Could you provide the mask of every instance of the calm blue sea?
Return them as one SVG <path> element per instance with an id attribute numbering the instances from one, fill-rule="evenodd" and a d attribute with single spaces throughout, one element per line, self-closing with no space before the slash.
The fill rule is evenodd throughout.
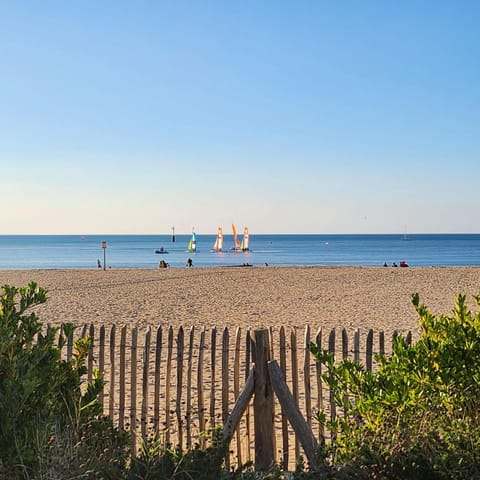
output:
<path id="1" fill-rule="evenodd" d="M 198 252 L 194 254 L 187 253 L 186 249 L 190 236 L 177 234 L 175 244 L 169 235 L 6 235 L 0 236 L 0 269 L 53 269 L 96 268 L 98 258 L 103 264 L 104 254 L 101 243 L 107 241 L 106 256 L 106 268 L 155 268 L 163 258 L 171 267 L 185 267 L 187 258 L 192 257 L 194 267 L 233 266 L 245 263 L 260 267 L 265 264 L 281 266 L 292 265 L 353 265 L 376 266 L 404 260 L 411 266 L 480 266 L 480 234 L 429 234 L 409 235 L 406 239 L 400 235 L 250 235 L 251 252 L 239 253 L 228 252 L 218 253 L 209 252 L 216 236 L 199 234 L 197 238 Z M 226 250 L 233 246 L 232 236 L 224 235 Z M 162 247 L 169 253 L 162 255 L 154 252 Z"/>

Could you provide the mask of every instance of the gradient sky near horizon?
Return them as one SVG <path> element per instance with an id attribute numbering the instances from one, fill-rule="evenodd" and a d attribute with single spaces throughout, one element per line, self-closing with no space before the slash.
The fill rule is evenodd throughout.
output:
<path id="1" fill-rule="evenodd" d="M 250 1 L 63 1 L 0 1 L 0 234 L 170 233 L 173 225 L 178 233 L 213 233 L 219 225 L 249 226 L 251 233 L 480 233 L 478 181 L 480 166 L 480 1 Z"/>

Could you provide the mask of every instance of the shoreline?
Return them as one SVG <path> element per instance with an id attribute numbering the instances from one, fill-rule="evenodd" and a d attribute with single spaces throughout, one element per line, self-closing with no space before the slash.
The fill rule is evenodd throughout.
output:
<path id="1" fill-rule="evenodd" d="M 466 294 L 469 307 L 474 311 L 473 295 L 480 293 L 480 267 L 411 267 L 407 268 L 356 266 L 281 266 L 235 268 L 223 267 L 108 269 L 64 269 L 0 270 L 0 283 L 22 287 L 32 280 L 49 291 L 47 303 L 36 308 L 41 322 L 56 325 L 66 321 L 78 324 L 148 326 L 159 325 L 254 328 L 279 326 L 300 327 L 309 324 L 314 328 L 330 329 L 335 328 L 394 331 L 418 331 L 418 318 L 410 300 L 411 293 L 420 293 L 420 300 L 435 314 L 449 314 L 453 308 L 457 293 Z"/>

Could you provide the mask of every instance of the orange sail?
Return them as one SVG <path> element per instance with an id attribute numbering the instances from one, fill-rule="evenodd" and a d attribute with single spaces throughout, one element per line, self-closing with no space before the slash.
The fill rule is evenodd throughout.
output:
<path id="1" fill-rule="evenodd" d="M 232 224 L 232 228 L 234 241 L 234 248 L 235 250 L 239 250 L 240 248 L 240 244 L 238 240 L 237 235 L 236 228 L 234 224 Z"/>

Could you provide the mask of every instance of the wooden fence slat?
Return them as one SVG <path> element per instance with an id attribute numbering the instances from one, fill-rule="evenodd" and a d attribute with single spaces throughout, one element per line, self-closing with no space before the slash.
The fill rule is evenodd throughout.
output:
<path id="1" fill-rule="evenodd" d="M 121 330 L 120 351 L 119 374 L 119 428 L 124 430 L 125 422 L 125 365 L 126 343 L 126 326 L 123 326 Z"/>
<path id="2" fill-rule="evenodd" d="M 116 345 L 115 341 L 116 333 L 116 326 L 112 325 L 110 332 L 110 371 L 109 394 L 109 415 L 113 422 L 114 419 L 115 397 L 115 373 L 116 356 L 115 351 Z"/>
<path id="3" fill-rule="evenodd" d="M 245 413 L 246 438 L 247 442 L 246 451 L 246 461 L 249 462 L 252 460 L 251 453 L 251 417 L 250 413 L 251 407 L 251 402 L 247 406 Z M 251 349 L 252 343 L 250 329 L 247 329 L 246 333 L 245 344 L 245 382 L 247 382 L 251 369 Z"/>
<path id="4" fill-rule="evenodd" d="M 373 331 L 374 330 L 370 329 L 367 335 L 366 352 L 366 370 L 368 371 L 372 371 L 373 357 Z"/>
<path id="5" fill-rule="evenodd" d="M 348 343 L 348 337 L 347 332 L 345 328 L 343 328 L 342 331 L 342 359 L 348 359 L 349 355 Z M 343 412 L 345 419 L 347 415 L 345 407 L 348 403 L 349 399 L 348 395 L 343 396 Z"/>
<path id="6" fill-rule="evenodd" d="M 345 328 L 343 328 L 342 331 L 342 358 L 345 359 L 349 357 L 348 341 L 348 337 L 347 332 Z"/>
<path id="7" fill-rule="evenodd" d="M 99 371 L 104 379 L 105 366 L 104 359 L 105 353 L 105 327 L 103 324 L 100 328 L 99 343 L 99 352 L 98 356 L 99 362 Z M 104 401 L 105 389 L 103 384 L 102 386 L 100 396 L 100 401 L 101 405 L 102 413 L 104 412 Z"/>
<path id="8" fill-rule="evenodd" d="M 292 383 L 292 390 L 293 398 L 298 406 L 299 400 L 299 391 L 298 368 L 297 348 L 297 344 L 296 331 L 294 326 L 291 331 L 290 340 L 291 361 Z M 300 445 L 298 437 L 295 432 L 295 458 L 299 458 L 300 454 Z"/>
<path id="9" fill-rule="evenodd" d="M 360 362 L 360 331 L 358 328 L 355 330 L 354 337 L 354 361 L 356 362 Z"/>
<path id="10" fill-rule="evenodd" d="M 161 371 L 161 363 L 162 341 L 162 326 L 158 326 L 156 336 L 155 360 L 154 375 L 154 409 L 153 413 L 154 421 L 154 430 L 157 435 L 159 431 L 160 419 L 160 401 Z"/>
<path id="11" fill-rule="evenodd" d="M 67 343 L 67 352 L 66 356 L 67 360 L 71 359 L 71 358 L 73 354 L 74 333 L 75 332 L 70 332 L 72 333 L 68 336 Z"/>
<path id="12" fill-rule="evenodd" d="M 240 390 L 240 357 L 241 327 L 237 327 L 235 335 L 234 367 L 234 398 L 236 403 L 238 398 Z M 236 430 L 237 458 L 238 465 L 242 465 L 242 450 L 240 429 L 238 427 Z"/>
<path id="13" fill-rule="evenodd" d="M 203 364 L 205 345 L 205 326 L 203 326 L 201 331 L 200 338 L 198 358 L 197 371 L 197 403 L 198 407 L 199 427 L 199 432 L 202 433 L 205 431 L 205 410 L 204 401 L 203 378 L 203 370 L 204 366 Z M 202 434 L 200 437 L 200 447 L 203 448 L 205 447 L 205 439 Z"/>
<path id="14" fill-rule="evenodd" d="M 89 336 L 92 343 L 92 348 L 89 350 L 87 360 L 87 379 L 89 383 L 92 382 L 93 377 L 94 357 L 94 351 L 93 347 L 95 340 L 95 329 L 94 324 L 91 324 L 89 328 Z"/>
<path id="15" fill-rule="evenodd" d="M 84 338 L 86 336 L 87 332 L 87 324 L 83 324 L 80 336 L 80 338 Z M 50 328 L 50 327 L 51 326 L 47 327 Z"/>
<path id="16" fill-rule="evenodd" d="M 151 327 L 148 327 L 145 337 L 144 347 L 143 362 L 142 389 L 141 419 L 141 430 L 142 438 L 146 438 L 147 434 L 148 418 L 148 411 L 149 389 L 149 373 L 150 353 L 151 331 Z"/>
<path id="17" fill-rule="evenodd" d="M 270 352 L 270 358 L 275 358 L 274 355 L 274 337 L 273 326 L 270 326 L 269 329 L 269 334 Z"/>
<path id="18" fill-rule="evenodd" d="M 283 407 L 281 407 L 282 440 L 282 465 L 284 469 L 288 469 L 289 463 L 289 437 L 287 416 Z M 279 338 L 280 368 L 285 379 L 287 379 L 286 356 L 286 341 L 285 328 L 281 326 L 279 334 Z"/>
<path id="19" fill-rule="evenodd" d="M 379 334 L 379 353 L 383 355 L 384 353 L 385 355 L 385 338 L 384 331 L 380 331 Z"/>
<path id="20" fill-rule="evenodd" d="M 323 388 L 322 369 L 322 365 L 320 362 L 316 362 L 316 372 L 317 394 L 317 410 L 323 412 L 324 408 L 323 399 Z M 320 445 L 325 445 L 325 430 L 323 422 L 319 422 L 319 441 Z M 322 351 L 322 331 L 321 326 L 316 333 L 315 342 L 319 350 Z"/>
<path id="21" fill-rule="evenodd" d="M 222 335 L 221 378 L 221 397 L 222 419 L 222 425 L 225 425 L 229 415 L 229 411 L 228 407 L 229 403 L 229 344 L 229 331 L 227 327 L 225 327 Z M 226 468 L 228 469 L 230 464 L 230 454 L 228 453 L 225 459 Z"/>
<path id="22" fill-rule="evenodd" d="M 130 376 L 131 380 L 130 387 L 131 392 L 130 399 L 131 404 L 130 407 L 130 427 L 132 447 L 133 451 L 136 452 L 136 430 L 137 408 L 137 354 L 138 332 L 138 327 L 134 327 L 132 330 L 131 347 L 131 360 L 130 369 L 131 367 Z"/>
<path id="23" fill-rule="evenodd" d="M 229 413 L 228 409 L 229 401 L 229 359 L 229 331 L 227 327 L 225 327 L 223 332 L 222 339 L 222 373 L 221 371 L 222 379 L 222 424 L 224 425 L 228 417 Z"/>
<path id="24" fill-rule="evenodd" d="M 305 328 L 304 339 L 304 385 L 305 401 L 305 405 L 306 421 L 310 429 L 312 425 L 311 391 L 310 366 L 310 353 L 309 349 L 310 339 L 310 326 L 307 324 Z"/>
<path id="25" fill-rule="evenodd" d="M 215 401 L 216 377 L 215 379 L 216 369 L 216 327 L 213 327 L 211 333 L 211 343 L 210 347 L 211 351 L 211 379 L 210 402 L 210 423 L 211 427 L 214 427 L 216 423 Z"/>
<path id="26" fill-rule="evenodd" d="M 165 391 L 165 439 L 167 444 L 171 443 L 170 442 L 171 436 L 171 409 L 170 402 L 171 380 L 172 363 L 173 347 L 173 327 L 169 325 L 168 335 L 166 368 Z"/>
<path id="27" fill-rule="evenodd" d="M 189 345 L 187 363 L 187 392 L 186 415 L 186 445 L 187 449 L 190 449 L 192 445 L 192 427 L 191 423 L 192 419 L 192 400 L 191 396 L 192 392 L 192 360 L 193 356 L 194 340 L 195 328 L 193 325 L 190 330 L 189 339 Z"/>
<path id="28" fill-rule="evenodd" d="M 330 353 L 335 354 L 336 333 L 335 329 L 332 329 L 329 335 L 328 348 L 328 349 Z M 332 421 L 335 420 L 336 416 L 336 406 L 334 400 L 334 395 L 332 391 L 330 389 L 330 396 L 329 394 L 330 404 L 330 417 Z M 332 433 L 332 438 L 334 438 L 334 436 Z"/>
<path id="29" fill-rule="evenodd" d="M 182 326 L 180 326 L 178 331 L 177 340 L 177 381 L 176 404 L 175 412 L 176 412 L 178 435 L 178 444 L 181 451 L 183 448 L 183 423 L 181 406 L 182 398 L 183 376 L 183 364 L 184 342 L 184 331 Z"/>

